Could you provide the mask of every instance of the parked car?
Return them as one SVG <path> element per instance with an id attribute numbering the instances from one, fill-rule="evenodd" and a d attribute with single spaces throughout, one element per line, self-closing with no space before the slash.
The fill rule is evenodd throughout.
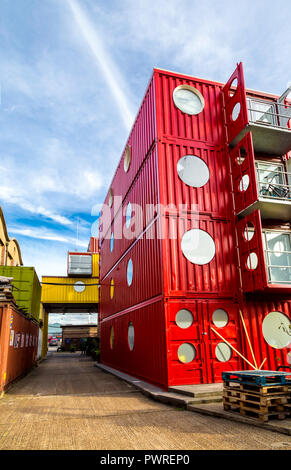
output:
<path id="1" fill-rule="evenodd" d="M 58 340 L 54 338 L 49 342 L 49 346 L 57 346 L 58 344 Z"/>

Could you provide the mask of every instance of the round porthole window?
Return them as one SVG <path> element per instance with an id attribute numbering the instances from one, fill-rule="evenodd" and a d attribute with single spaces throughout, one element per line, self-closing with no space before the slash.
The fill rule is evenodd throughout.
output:
<path id="1" fill-rule="evenodd" d="M 246 265 L 247 263 L 247 268 L 251 270 L 255 270 L 257 268 L 258 264 L 258 258 L 256 253 L 252 252 L 248 257 L 247 260 Z"/>
<path id="2" fill-rule="evenodd" d="M 130 322 L 128 328 L 128 344 L 131 351 L 133 350 L 134 346 L 134 328 L 132 322 Z"/>
<path id="3" fill-rule="evenodd" d="M 126 209 L 126 227 L 128 228 L 130 227 L 131 219 L 132 214 L 131 203 L 129 202 Z"/>
<path id="4" fill-rule="evenodd" d="M 196 356 L 196 349 L 192 344 L 188 343 L 184 343 L 180 345 L 178 349 L 178 359 L 183 363 L 188 363 L 193 361 Z"/>
<path id="5" fill-rule="evenodd" d="M 241 106 L 239 102 L 234 106 L 232 113 L 232 120 L 235 121 L 236 121 L 239 115 L 241 110 Z"/>
<path id="6" fill-rule="evenodd" d="M 173 94 L 173 98 L 175 106 L 183 112 L 190 115 L 196 115 L 200 113 L 203 109 L 205 105 L 204 99 L 201 93 L 195 88 L 191 86 L 187 85 L 180 85 L 174 89 Z"/>
<path id="7" fill-rule="evenodd" d="M 131 160 L 131 147 L 128 145 L 126 148 L 124 156 L 124 171 L 127 172 L 128 172 L 130 166 Z"/>
<path id="8" fill-rule="evenodd" d="M 198 188 L 204 186 L 208 182 L 209 178 L 209 171 L 208 167 L 204 161 L 200 158 L 196 156 L 192 155 L 186 155 L 180 159 L 177 164 L 177 169 L 178 175 L 183 182 L 188 185 L 192 187 Z"/>
<path id="9" fill-rule="evenodd" d="M 109 193 L 109 207 L 111 208 L 113 204 L 113 192 L 112 188 L 110 188 Z"/>
<path id="10" fill-rule="evenodd" d="M 127 266 L 127 280 L 128 286 L 131 286 L 133 279 L 133 264 L 132 259 L 129 259 Z"/>
<path id="11" fill-rule="evenodd" d="M 114 248 L 114 235 L 112 231 L 110 239 L 110 251 L 112 252 Z"/>
<path id="12" fill-rule="evenodd" d="M 291 322 L 289 318 L 284 314 L 280 312 L 275 311 L 270 313 L 264 318 L 262 326 L 262 330 L 265 341 L 272 347 L 277 349 L 281 349 L 287 347 L 291 345 Z"/>
<path id="13" fill-rule="evenodd" d="M 215 355 L 219 362 L 226 362 L 230 360 L 232 356 L 232 351 L 230 347 L 225 343 L 223 342 L 219 342 L 221 343 L 218 343 L 215 349 Z"/>
<path id="14" fill-rule="evenodd" d="M 113 299 L 114 295 L 114 281 L 115 280 L 111 279 L 110 284 L 110 298 Z"/>
<path id="15" fill-rule="evenodd" d="M 189 310 L 185 309 L 182 309 L 178 311 L 175 318 L 176 325 L 183 329 L 186 329 L 190 327 L 193 323 L 193 316 L 191 312 Z"/>
<path id="16" fill-rule="evenodd" d="M 194 264 L 202 265 L 207 264 L 212 260 L 215 254 L 216 249 L 215 244 L 211 236 L 206 232 L 202 230 L 198 229 L 191 229 L 184 234 L 181 241 L 181 248 L 184 255 L 188 260 Z"/>
<path id="17" fill-rule="evenodd" d="M 240 181 L 239 186 L 239 190 L 240 192 L 244 192 L 248 189 L 250 181 L 249 176 L 249 175 L 245 174 L 247 175 L 244 175 Z"/>
<path id="18" fill-rule="evenodd" d="M 250 241 L 254 237 L 255 229 L 254 224 L 250 222 L 248 222 L 245 227 L 244 234 L 243 233 L 245 241 Z"/>
<path id="19" fill-rule="evenodd" d="M 113 349 L 114 345 L 114 331 L 113 327 L 111 327 L 110 336 L 110 348 Z"/>
<path id="20" fill-rule="evenodd" d="M 230 87 L 229 91 L 229 95 L 230 97 L 234 96 L 235 92 L 236 92 L 238 83 L 237 78 L 234 78 L 234 79 L 231 84 Z"/>
<path id="21" fill-rule="evenodd" d="M 74 285 L 74 290 L 79 293 L 81 293 L 85 290 L 86 286 L 83 281 L 77 281 Z"/>
<path id="22" fill-rule="evenodd" d="M 220 328 L 225 327 L 228 323 L 229 319 L 228 315 L 226 311 L 222 309 L 219 309 L 215 310 L 212 317 L 212 321 L 216 327 Z"/>

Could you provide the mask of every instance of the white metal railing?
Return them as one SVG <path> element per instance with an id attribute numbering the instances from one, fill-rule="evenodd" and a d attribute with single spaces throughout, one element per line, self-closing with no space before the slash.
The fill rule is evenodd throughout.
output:
<path id="1" fill-rule="evenodd" d="M 277 102 L 270 102 L 258 99 L 247 98 L 247 105 L 249 120 L 250 122 L 263 124 L 282 128 L 291 130 L 290 123 L 288 128 L 288 124 L 291 118 L 291 106 L 283 103 Z"/>
<path id="2" fill-rule="evenodd" d="M 274 199 L 287 201 L 291 201 L 291 172 L 280 171 L 276 170 L 272 171 L 266 168 L 261 168 L 258 166 L 256 166 L 257 176 L 257 182 L 259 197 L 270 199 Z M 261 179 L 262 177 L 262 173 L 266 173 L 264 172 L 268 172 L 268 178 Z M 283 181 L 280 183 L 277 181 L 279 180 Z"/>

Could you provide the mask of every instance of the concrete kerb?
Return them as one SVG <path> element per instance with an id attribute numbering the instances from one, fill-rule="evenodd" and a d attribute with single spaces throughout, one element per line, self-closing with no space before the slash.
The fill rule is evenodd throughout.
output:
<path id="1" fill-rule="evenodd" d="M 228 412 L 223 409 L 214 409 L 214 407 L 218 407 L 218 403 L 204 404 L 202 399 L 202 403 L 196 404 L 195 398 L 188 397 L 170 392 L 166 392 L 159 388 L 122 372 L 99 363 L 95 363 L 95 366 L 103 371 L 111 374 L 120 379 L 125 381 L 138 389 L 143 394 L 157 401 L 167 404 L 177 406 L 182 406 L 186 410 L 196 413 L 234 421 L 262 428 L 271 431 L 291 436 L 291 419 L 285 420 L 289 423 L 285 425 L 273 421 L 266 423 L 260 422 L 254 419 L 243 416 L 237 413 Z"/>

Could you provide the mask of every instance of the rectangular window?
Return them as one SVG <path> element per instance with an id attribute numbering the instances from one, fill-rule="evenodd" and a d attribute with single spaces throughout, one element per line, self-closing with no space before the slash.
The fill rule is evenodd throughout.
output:
<path id="1" fill-rule="evenodd" d="M 260 100 L 247 98 L 247 104 L 249 119 L 252 122 L 256 122 L 274 126 L 278 125 L 277 121 L 275 105 L 273 103 Z"/>
<path id="2" fill-rule="evenodd" d="M 275 284 L 291 284 L 291 232 L 267 231 L 267 230 L 263 232 L 263 239 L 269 282 Z"/>
<path id="3" fill-rule="evenodd" d="M 92 259 L 91 255 L 81 255 L 70 254 L 69 257 L 68 271 L 68 275 L 83 276 L 91 276 L 92 274 Z"/>
<path id="4" fill-rule="evenodd" d="M 260 197 L 280 199 L 291 200 L 291 188 L 288 182 L 288 174 L 285 170 L 284 165 L 280 163 L 271 163 L 257 160 L 255 163 L 259 196 Z"/>

